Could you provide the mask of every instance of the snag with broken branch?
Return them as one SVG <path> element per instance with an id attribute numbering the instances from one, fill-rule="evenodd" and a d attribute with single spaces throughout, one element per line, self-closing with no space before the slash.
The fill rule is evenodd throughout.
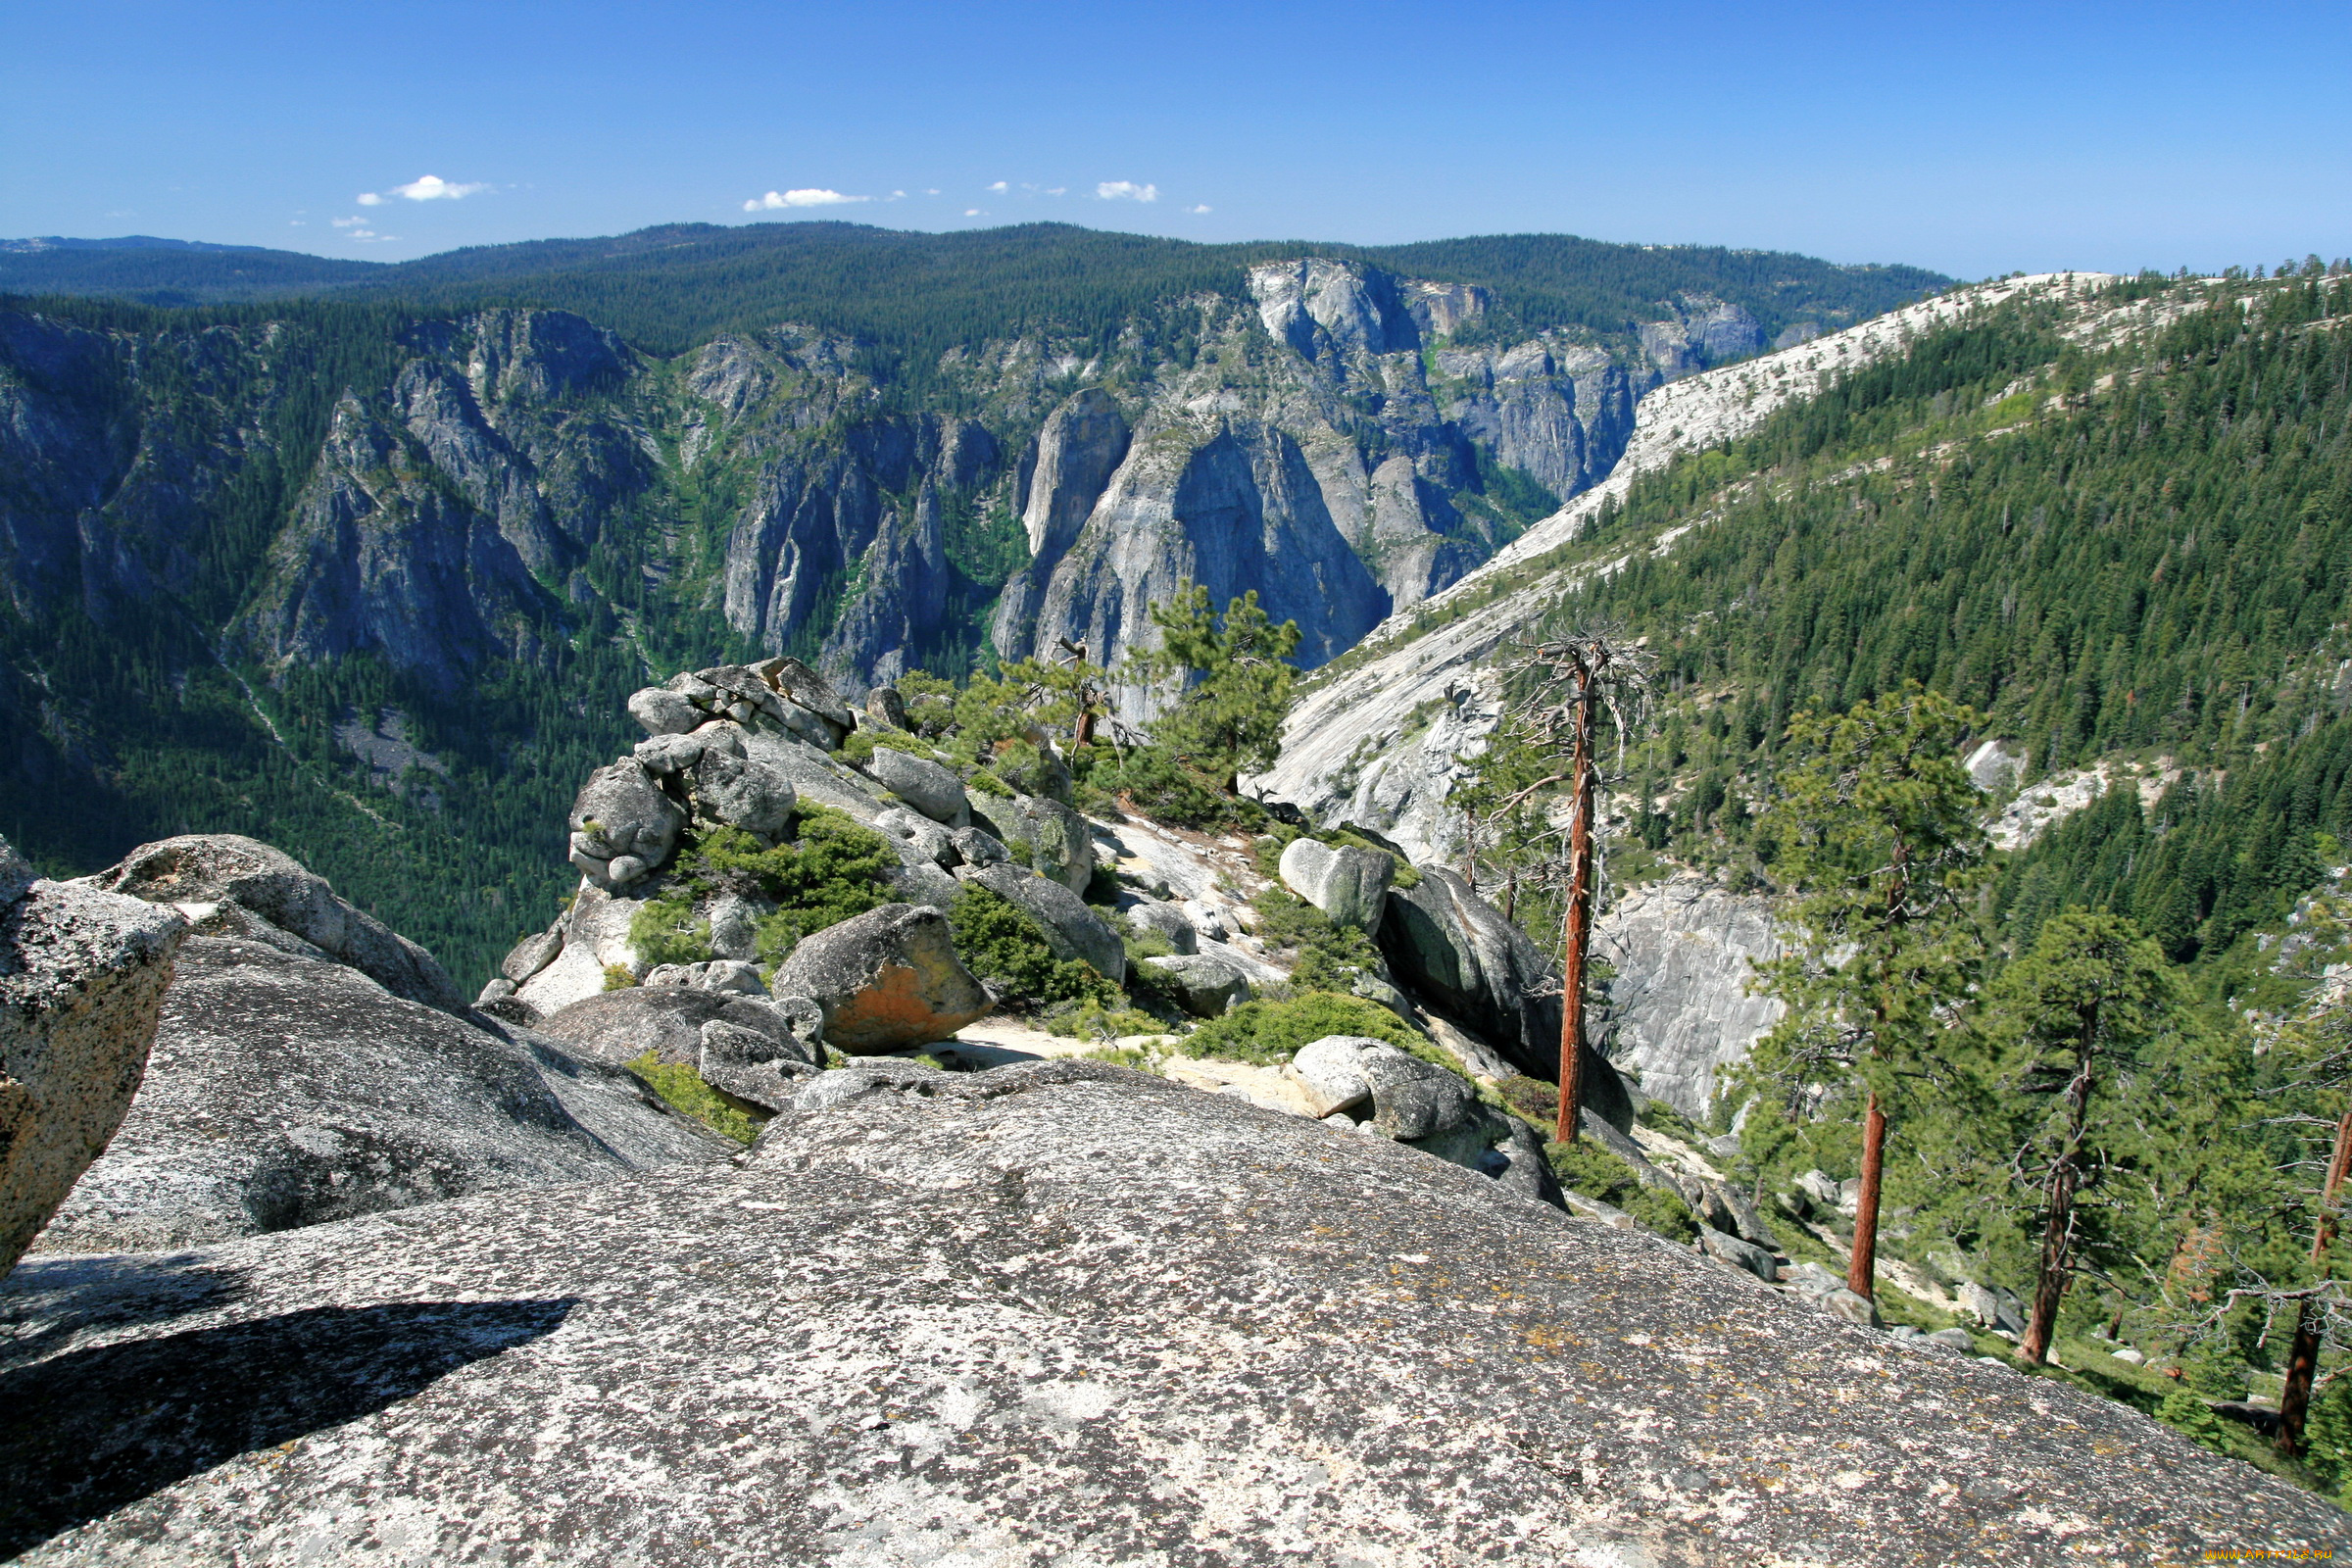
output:
<path id="1" fill-rule="evenodd" d="M 1586 1029 L 1585 1010 L 1598 835 L 1596 813 L 1604 774 L 1621 775 L 1626 738 L 1647 705 L 1654 665 L 1642 642 L 1605 625 L 1521 646 L 1505 667 L 1503 685 L 1510 697 L 1502 732 L 1540 776 L 1511 782 L 1487 814 L 1491 820 L 1511 820 L 1563 785 L 1570 805 L 1565 822 L 1533 835 L 1536 840 L 1557 840 L 1562 854 L 1546 858 L 1566 882 L 1562 950 L 1562 1014 L 1556 1140 L 1565 1144 L 1576 1139 Z M 1604 759 L 1603 718 L 1614 739 L 1614 761 Z"/>

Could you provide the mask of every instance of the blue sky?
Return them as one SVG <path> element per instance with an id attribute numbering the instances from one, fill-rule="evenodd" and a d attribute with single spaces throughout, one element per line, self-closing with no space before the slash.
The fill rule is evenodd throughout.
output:
<path id="1" fill-rule="evenodd" d="M 931 229 L 1051 219 L 1196 238 L 1298 237 L 1373 242 L 1527 230 L 1792 249 L 1845 261 L 1904 261 L 1967 276 L 2050 268 L 2217 267 L 2352 250 L 2352 4 L 2122 5 L 1308 4 L 286 4 L 5 0 L 0 14 L 0 236 L 145 233 L 388 260 L 482 242 L 616 232 L 653 223 L 822 216 Z"/>

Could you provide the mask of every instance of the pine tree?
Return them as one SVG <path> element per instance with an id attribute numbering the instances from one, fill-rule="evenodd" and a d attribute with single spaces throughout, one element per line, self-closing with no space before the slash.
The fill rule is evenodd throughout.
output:
<path id="1" fill-rule="evenodd" d="M 2122 1079 L 2144 1064 L 2147 1050 L 2160 1034 L 2185 1023 L 2179 982 L 2160 950 L 2129 920 L 2076 908 L 2044 922 L 2033 948 L 2003 971 L 1989 994 L 1990 1031 L 1998 1044 L 1997 1096 L 2009 1111 L 2010 1170 L 2035 1194 L 2040 1236 L 2022 1353 L 2033 1363 L 2046 1360 L 2060 1303 L 2082 1254 L 2082 1193 L 2097 1184 L 2111 1162 L 2103 1111 Z"/>
<path id="2" fill-rule="evenodd" d="M 1976 791 L 1954 756 L 1959 743 L 1982 719 L 1972 710 L 1911 682 L 1901 690 L 1835 716 L 1800 714 L 1788 731 L 1798 764 L 1784 775 L 1761 830 L 1775 848 L 1772 871 L 1790 896 L 1781 914 L 1786 954 L 1759 967 L 1760 989 L 1784 1002 L 1788 1011 L 1754 1053 L 1749 1075 L 1800 1086 L 1842 1074 L 1857 1083 L 1864 1098 L 1861 1184 L 1847 1288 L 1866 1298 L 1875 1297 L 1875 1251 L 1889 1104 L 1937 1054 L 1984 955 L 1968 895 L 1984 880 L 1988 852 Z"/>
<path id="3" fill-rule="evenodd" d="M 1212 613 L 1207 588 L 1187 583 L 1167 604 L 1151 606 L 1151 619 L 1163 635 L 1159 649 L 1131 654 L 1131 673 L 1150 685 L 1180 685 L 1181 695 L 1152 727 L 1152 740 L 1192 766 L 1219 780 L 1227 795 L 1238 793 L 1238 774 L 1270 767 L 1279 753 L 1282 727 L 1298 673 L 1289 661 L 1301 636 L 1295 620 L 1274 625 L 1252 590 L 1229 602 L 1221 617 Z"/>

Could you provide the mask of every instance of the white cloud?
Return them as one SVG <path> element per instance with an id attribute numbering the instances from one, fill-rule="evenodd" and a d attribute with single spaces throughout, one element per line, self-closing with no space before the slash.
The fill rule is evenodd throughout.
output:
<path id="1" fill-rule="evenodd" d="M 970 217 L 984 216 L 981 209 L 974 208 L 966 209 L 963 216 Z"/>
<path id="2" fill-rule="evenodd" d="M 937 188 L 927 188 L 925 194 L 931 196 L 938 196 L 942 194 L 941 190 Z"/>
<path id="3" fill-rule="evenodd" d="M 462 183 L 449 182 L 434 174 L 426 174 L 412 182 L 391 187 L 387 193 L 364 192 L 355 199 L 360 206 L 372 207 L 383 205 L 395 196 L 417 202 L 460 199 L 490 190 L 492 186 L 485 182 Z"/>
<path id="4" fill-rule="evenodd" d="M 1006 181 L 1001 179 L 992 183 L 986 187 L 992 193 L 1004 193 L 1009 189 Z"/>
<path id="5" fill-rule="evenodd" d="M 1200 204 L 1183 209 L 1189 214 L 1203 215 L 1214 211 L 1208 204 Z"/>
<path id="6" fill-rule="evenodd" d="M 1044 194 L 1057 197 L 1066 193 L 1066 187 L 1052 187 L 1045 190 Z"/>
<path id="7" fill-rule="evenodd" d="M 1125 180 L 1100 182 L 1096 188 L 1096 198 L 1103 200 L 1131 200 L 1145 203 L 1157 202 L 1158 194 L 1155 184 L 1147 183 L 1141 184 Z"/>
<path id="8" fill-rule="evenodd" d="M 800 188 L 779 192 L 772 190 L 760 198 L 744 202 L 743 209 L 748 212 L 852 204 L 872 200 L 868 196 L 849 195 L 825 188 Z"/>
<path id="9" fill-rule="evenodd" d="M 888 199 L 894 201 L 906 198 L 907 193 L 902 189 L 892 191 Z"/>
<path id="10" fill-rule="evenodd" d="M 364 224 L 370 220 L 356 216 L 347 218 L 339 218 L 331 220 L 332 226 L 339 228 L 349 228 Z"/>

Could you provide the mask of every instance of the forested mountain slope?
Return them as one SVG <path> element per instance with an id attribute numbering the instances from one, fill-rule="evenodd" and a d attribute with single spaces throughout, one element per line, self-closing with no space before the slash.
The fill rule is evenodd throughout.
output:
<path id="1" fill-rule="evenodd" d="M 247 831 L 285 844 L 473 977 L 560 893 L 562 850 L 547 828 L 588 758 L 610 752 L 618 699 L 654 671 L 765 651 L 808 656 L 855 689 L 917 665 L 948 673 L 1074 639 L 1107 662 L 1135 643 L 1142 610 L 1190 578 L 1223 599 L 1250 590 L 1302 627 L 1301 663 L 1339 655 L 1385 615 L 1455 580 L 1614 465 L 1642 397 L 1679 374 L 1865 312 L 1934 278 L 1788 258 L 1522 239 L 1417 248 L 1434 278 L 1330 258 L 1258 261 L 1256 252 L 1050 228 L 931 237 L 823 224 L 673 231 L 433 258 L 401 274 L 447 307 L 327 299 L 163 311 L 111 300 L 12 301 L 0 313 L 0 829 L 59 872 L 102 865 L 131 844 L 183 830 Z M 247 252 L 64 245 L 0 257 L 109 287 L 107 267 L 258 267 Z M 517 299 L 609 307 L 625 328 L 572 311 L 467 304 L 496 285 Z"/>
<path id="2" fill-rule="evenodd" d="M 2180 956 L 2230 939 L 2288 883 L 2316 876 L 2310 833 L 2342 833 L 2340 631 L 2352 548 L 2344 281 L 2332 277 L 2125 283 L 2077 275 L 1995 286 L 1914 309 L 1914 334 L 1836 367 L 1833 339 L 1691 380 L 1644 412 L 1659 438 L 1615 479 L 1470 578 L 1393 621 L 1311 691 L 1294 719 L 1275 789 L 1438 846 L 1451 842 L 1444 799 L 1497 711 L 1490 667 L 1510 639 L 1580 621 L 1618 620 L 1659 652 L 1668 696 L 1627 780 L 1629 822 L 1650 846 L 1738 858 L 1791 712 L 1839 708 L 1917 679 L 1984 708 L 2022 784 L 2109 756 L 2163 763 L 2178 784 L 2143 821 L 2117 802 L 2095 819 L 2127 834 L 2183 824 L 2157 854 L 2066 849 L 2090 826 L 2069 828 L 2035 855 L 2068 854 L 2085 877 L 2067 897 L 2105 896 L 2131 864 L 2132 906 Z M 1782 404 L 1770 387 L 1792 370 L 1831 374 L 1825 394 Z M 1703 451 L 1666 435 L 1669 420 L 1705 432 Z M 2050 882 L 2021 859 L 2013 896 Z"/>

